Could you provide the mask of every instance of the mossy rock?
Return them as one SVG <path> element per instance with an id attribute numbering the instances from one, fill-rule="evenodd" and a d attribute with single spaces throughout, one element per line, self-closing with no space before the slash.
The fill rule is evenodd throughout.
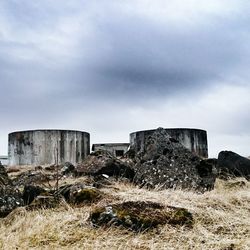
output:
<path id="1" fill-rule="evenodd" d="M 80 204 L 85 203 L 83 204 L 93 203 L 103 198 L 104 194 L 104 193 L 94 187 L 86 185 L 83 183 L 78 183 L 74 184 L 62 186 L 61 186 L 57 192 L 54 194 L 58 196 L 63 196 L 66 201 L 71 204 Z"/>
<path id="2" fill-rule="evenodd" d="M 58 200 L 53 196 L 47 195 L 47 193 L 43 194 L 45 195 L 42 194 L 38 196 L 33 200 L 31 204 L 27 206 L 27 209 L 30 210 L 43 209 L 54 208 L 58 206 L 59 204 Z"/>
<path id="3" fill-rule="evenodd" d="M 135 231 L 142 231 L 162 225 L 168 224 L 172 225 L 191 226 L 193 225 L 193 219 L 192 215 L 188 210 L 184 208 L 170 207 L 171 206 L 166 207 L 161 204 L 153 202 L 139 202 L 129 201 L 123 203 L 117 204 L 113 204 L 109 206 L 103 207 L 98 207 L 93 210 L 90 216 L 91 222 L 96 226 L 108 226 L 112 225 L 121 226 L 131 229 Z"/>
<path id="4" fill-rule="evenodd" d="M 244 181 L 227 181 L 229 182 L 225 182 L 225 184 L 224 184 L 226 188 L 230 189 L 234 189 L 243 188 L 247 186 L 246 182 Z"/>
<path id="5" fill-rule="evenodd" d="M 71 199 L 71 203 L 79 204 L 84 203 L 91 203 L 95 202 L 99 200 L 103 197 L 103 193 L 97 189 L 95 188 L 87 187 L 89 188 L 84 188 L 77 191 L 73 193 Z"/>

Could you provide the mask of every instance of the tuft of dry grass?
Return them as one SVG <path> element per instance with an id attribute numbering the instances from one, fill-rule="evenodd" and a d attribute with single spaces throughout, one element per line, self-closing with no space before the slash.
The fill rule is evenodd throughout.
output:
<path id="1" fill-rule="evenodd" d="M 108 228 L 94 228 L 88 220 L 89 214 L 94 206 L 73 207 L 65 204 L 55 209 L 32 211 L 26 211 L 23 207 L 14 211 L 6 218 L 0 220 L 0 249 L 98 249 L 120 249 L 124 250 L 133 249 L 141 250 L 158 249 L 171 249 L 176 250 L 201 249 L 206 250 L 210 249 L 227 250 L 245 250 L 250 249 L 250 183 L 242 179 L 231 181 L 229 183 L 242 182 L 246 185 L 228 185 L 228 182 L 217 180 L 215 189 L 213 191 L 201 194 L 179 190 L 166 190 L 162 191 L 141 189 L 130 184 L 121 182 L 116 183 L 110 188 L 103 189 L 109 198 L 100 201 L 97 205 L 104 205 L 110 202 L 123 201 L 148 201 L 159 202 L 167 205 L 181 207 L 188 209 L 193 215 L 195 222 L 193 228 L 188 228 L 180 226 L 175 227 L 168 225 L 143 233 L 136 233 L 123 229 L 114 227 Z"/>

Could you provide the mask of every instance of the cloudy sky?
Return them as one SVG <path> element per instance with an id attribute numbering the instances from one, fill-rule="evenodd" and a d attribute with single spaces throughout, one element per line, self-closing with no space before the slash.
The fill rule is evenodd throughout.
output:
<path id="1" fill-rule="evenodd" d="M 44 128 L 73 129 L 91 132 L 91 142 L 128 142 L 128 134 L 133 131 L 163 127 L 192 127 L 208 130 L 209 153 L 213 158 L 221 150 L 232 150 L 246 156 L 250 155 L 250 12 L 250 2 L 246 0 L 93 0 L 73 0 L 69 1 L 53 0 L 0 0 L 0 155 L 7 154 L 7 136 L 10 131 Z"/>

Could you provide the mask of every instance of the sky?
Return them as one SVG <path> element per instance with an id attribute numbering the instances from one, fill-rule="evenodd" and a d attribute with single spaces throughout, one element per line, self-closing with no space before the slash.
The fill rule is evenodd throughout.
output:
<path id="1" fill-rule="evenodd" d="M 0 155 L 7 155 L 8 133 L 19 130 L 36 129 L 71 129 L 86 131 L 91 134 L 91 143 L 106 142 L 129 142 L 129 133 L 136 131 L 161 127 L 172 128 L 176 127 L 199 128 L 208 131 L 209 157 L 216 157 L 221 150 L 231 150 L 245 156 L 250 156 L 250 70 L 250 2 L 246 0 L 104 0 L 73 0 L 69 1 L 53 0 L 0 0 Z"/>

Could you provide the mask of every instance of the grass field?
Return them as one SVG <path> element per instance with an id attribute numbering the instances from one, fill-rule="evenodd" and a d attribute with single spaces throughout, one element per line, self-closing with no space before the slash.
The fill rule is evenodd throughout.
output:
<path id="1" fill-rule="evenodd" d="M 238 249 L 250 250 L 250 183 L 242 179 L 226 182 L 219 179 L 216 183 L 216 188 L 212 191 L 201 195 L 191 192 L 186 192 L 178 190 L 151 191 L 137 188 L 131 184 L 121 183 L 116 183 L 110 188 L 103 189 L 108 198 L 99 202 L 99 205 L 117 201 L 153 201 L 162 203 L 168 205 L 187 208 L 193 214 L 195 222 L 193 228 L 166 226 L 143 233 L 136 233 L 123 229 L 114 227 L 108 228 L 94 228 L 88 220 L 89 213 L 94 205 L 88 205 L 80 207 L 72 207 L 65 203 L 56 209 L 41 210 L 35 211 L 26 211 L 25 208 L 20 208 L 14 211 L 7 217 L 0 220 L 0 249 L 109 249 L 120 249 L 124 250 L 129 249 L 135 249 L 139 250 L 148 249 L 200 249 L 204 250 L 209 249 L 231 250 Z M 246 185 L 242 185 L 240 181 L 244 181 Z"/>

